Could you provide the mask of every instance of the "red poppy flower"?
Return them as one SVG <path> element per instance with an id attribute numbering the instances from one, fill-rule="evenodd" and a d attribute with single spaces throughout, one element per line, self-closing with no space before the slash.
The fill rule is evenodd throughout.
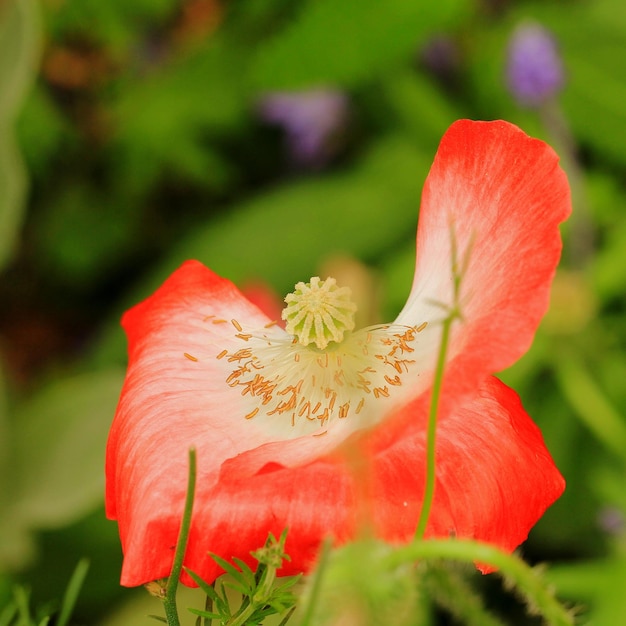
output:
<path id="1" fill-rule="evenodd" d="M 460 299 L 462 318 L 453 327 L 438 417 L 435 500 L 425 535 L 477 538 L 511 551 L 525 539 L 529 530 L 565 487 L 539 433 L 515 393 L 491 375 L 516 361 L 527 350 L 548 303 L 549 289 L 562 248 L 557 225 L 570 213 L 569 187 L 552 149 L 505 122 L 458 121 L 445 134 L 424 187 L 417 238 L 416 276 L 406 305 L 393 324 L 352 331 L 346 294 L 329 280 L 300 284 L 288 301 L 287 331 L 274 324 L 230 283 L 196 262 L 186 262 L 152 296 L 126 313 L 122 321 L 129 340 L 129 368 L 107 445 L 107 515 L 118 520 L 124 556 L 121 584 L 134 586 L 169 575 L 186 489 L 188 448 L 197 448 L 198 476 L 194 513 L 185 564 L 210 582 L 221 572 L 208 553 L 254 562 L 248 553 L 264 544 L 267 534 L 289 529 L 286 549 L 291 558 L 283 574 L 309 569 L 322 539 L 330 534 L 338 544 L 355 536 L 365 519 L 375 534 L 391 541 L 408 541 L 414 534 L 424 489 L 425 424 L 444 311 L 453 301 L 452 257 L 469 259 L 462 276 Z M 318 300 L 327 308 L 314 310 Z"/>

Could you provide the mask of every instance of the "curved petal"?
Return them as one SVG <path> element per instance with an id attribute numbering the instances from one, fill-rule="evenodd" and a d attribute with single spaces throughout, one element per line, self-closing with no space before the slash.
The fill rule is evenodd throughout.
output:
<path id="1" fill-rule="evenodd" d="M 441 410 L 448 404 L 455 406 L 458 394 L 471 393 L 483 378 L 511 364 L 527 350 L 548 304 L 550 287 L 560 255 L 561 243 L 558 225 L 571 211 L 567 178 L 558 165 L 558 157 L 548 145 L 527 135 L 508 122 L 478 122 L 462 120 L 452 125 L 443 137 L 423 191 L 418 227 L 416 271 L 410 297 L 395 323 L 407 326 L 427 326 L 419 334 L 413 354 L 409 383 L 392 389 L 392 397 L 384 407 L 379 401 L 377 422 L 387 415 L 378 428 L 387 431 L 390 414 L 411 399 L 429 391 L 440 342 L 441 322 L 447 313 L 442 305 L 452 306 L 454 302 L 452 272 L 453 247 L 461 265 L 466 254 L 469 262 L 463 269 L 460 299 L 462 319 L 454 323 Z M 253 472 L 266 463 L 277 461 L 289 465 L 312 458 L 319 449 L 319 440 L 309 439 L 260 446 L 229 461 L 225 466 L 229 473 Z M 349 431 L 363 426 L 364 419 L 355 426 L 347 421 L 327 434 L 326 445 L 340 444 Z M 399 420 L 407 414 L 401 410 Z"/>
<path id="2" fill-rule="evenodd" d="M 289 527 L 286 549 L 291 559 L 281 573 L 287 575 L 307 571 L 312 566 L 321 542 L 327 535 L 334 535 L 341 543 L 352 537 L 354 526 L 351 487 L 347 472 L 331 461 L 320 460 L 308 465 L 291 468 L 277 467 L 252 477 L 220 483 L 204 494 L 197 494 L 191 530 L 184 565 L 210 582 L 224 572 L 208 554 L 213 553 L 229 560 L 236 556 L 254 567 L 255 563 L 249 552 L 263 546 L 270 531 L 277 537 Z M 125 554 L 121 580 L 123 585 L 134 586 L 170 575 L 176 535 L 180 524 L 180 512 L 161 507 L 159 519 L 155 519 L 140 543 L 131 545 Z M 189 577 L 183 574 L 182 583 L 194 585 Z"/>
<path id="3" fill-rule="evenodd" d="M 453 124 L 443 137 L 423 190 L 417 239 L 416 271 L 410 297 L 396 322 L 409 325 L 440 320 L 446 315 L 442 306 L 454 305 L 454 282 L 452 278 L 452 262 L 455 255 L 462 275 L 459 302 L 463 320 L 455 325 L 450 350 L 448 372 L 455 375 L 463 368 L 463 385 L 466 390 L 473 388 L 477 380 L 510 365 L 528 349 L 540 320 L 548 306 L 550 285 L 560 256 L 561 242 L 558 226 L 570 213 L 570 194 L 566 177 L 558 164 L 558 157 L 547 144 L 529 137 L 516 127 L 504 121 L 482 122 L 462 120 Z M 440 324 L 434 323 L 422 335 L 422 349 L 435 353 L 439 341 Z"/>
<path id="4" fill-rule="evenodd" d="M 279 326 L 263 329 L 273 322 L 247 300 L 230 282 L 218 276 L 199 263 L 192 261 L 183 265 L 149 298 L 126 313 L 122 321 L 129 341 L 129 367 L 107 444 L 106 469 L 106 510 L 109 517 L 118 520 L 123 551 L 128 555 L 141 548 L 143 555 L 158 549 L 154 535 L 155 528 L 167 527 L 167 538 L 160 536 L 161 546 L 174 545 L 187 477 L 187 451 L 194 446 L 200 459 L 198 470 L 198 499 L 205 502 L 213 485 L 219 478 L 236 482 L 256 473 L 269 463 L 288 466 L 303 465 L 319 457 L 348 437 L 353 428 L 346 420 L 339 420 L 337 428 L 327 429 L 313 424 L 312 434 L 294 438 L 289 419 L 279 414 L 258 419 L 245 419 L 260 407 L 263 396 L 252 398 L 245 388 L 226 384 L 238 362 L 236 354 L 255 342 L 241 339 L 241 329 L 259 329 L 291 345 L 291 338 Z M 162 526 L 164 517 L 171 521 Z M 284 367 L 294 367 L 292 360 Z M 251 365 L 249 371 L 256 375 Z"/>
<path id="5" fill-rule="evenodd" d="M 466 397 L 462 405 L 439 415 L 436 443 L 436 484 L 433 508 L 427 529 L 427 536 L 474 538 L 495 544 L 510 552 L 525 540 L 530 529 L 547 509 L 563 492 L 565 483 L 545 446 L 541 432 L 524 410 L 517 394 L 495 377 L 488 377 L 479 387 L 478 392 Z M 371 443 L 375 460 L 373 499 L 379 504 L 374 511 L 377 523 L 383 534 L 389 540 L 407 540 L 411 538 L 421 504 L 424 486 L 426 433 L 425 428 L 427 405 L 423 397 L 404 409 L 413 419 L 404 421 L 401 432 L 387 434 L 389 440 L 375 439 Z"/>
<path id="6" fill-rule="evenodd" d="M 404 422 L 404 431 L 394 433 L 394 445 L 381 447 L 374 437 L 363 450 L 356 448 L 341 457 L 328 456 L 307 465 L 291 468 L 275 466 L 246 479 L 222 481 L 198 497 L 185 565 L 211 583 L 222 572 L 207 553 L 212 552 L 224 558 L 238 557 L 253 565 L 249 552 L 263 545 L 269 531 L 278 536 L 284 528 L 289 528 L 286 549 L 291 558 L 282 573 L 287 574 L 309 570 L 322 540 L 329 535 L 339 544 L 353 537 L 365 520 L 373 518 L 377 534 L 390 541 L 408 541 L 413 537 L 424 491 L 425 439 L 425 407 L 419 401 L 404 408 L 415 419 Z M 525 539 L 530 528 L 562 491 L 565 484 L 544 445 L 541 434 L 525 412 L 516 393 L 494 378 L 487 378 L 477 394 L 442 421 L 437 440 L 437 480 L 434 505 L 427 532 L 429 536 L 474 538 L 494 543 L 506 550 L 512 550 Z M 131 586 L 168 575 L 181 512 L 163 507 L 140 545 L 130 545 L 125 558 L 122 583 Z"/>
<path id="7" fill-rule="evenodd" d="M 245 420 L 246 408 L 239 393 L 234 393 L 225 382 L 229 370 L 215 355 L 232 344 L 235 330 L 230 320 L 235 318 L 253 327 L 262 327 L 271 321 L 244 298 L 230 282 L 216 275 L 199 263 L 191 261 L 183 265 L 149 298 L 126 313 L 122 321 L 129 341 L 129 367 L 109 437 L 106 456 L 106 509 L 109 517 L 118 519 L 122 544 L 125 549 L 143 534 L 160 507 L 175 507 L 183 501 L 187 472 L 187 452 L 193 445 L 204 463 L 201 476 L 206 489 L 216 480 L 223 460 L 268 441 L 255 424 Z M 241 422 L 246 422 L 246 429 L 238 427 Z M 164 502 L 164 492 L 172 502 Z"/>

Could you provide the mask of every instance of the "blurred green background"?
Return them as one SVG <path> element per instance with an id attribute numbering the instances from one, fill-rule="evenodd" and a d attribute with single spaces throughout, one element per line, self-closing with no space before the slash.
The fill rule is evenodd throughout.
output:
<path id="1" fill-rule="evenodd" d="M 244 288 L 261 283 L 281 294 L 330 265 L 363 289 L 368 321 L 392 320 L 409 292 L 421 187 L 442 134 L 456 118 L 505 119 L 552 144 L 561 155 L 573 186 L 575 217 L 564 227 L 565 249 L 549 312 L 530 353 L 502 377 L 520 393 L 568 482 L 567 490 L 533 531 L 522 552 L 529 562 L 549 561 L 549 576 L 562 599 L 575 603 L 596 626 L 626 624 L 626 318 L 626 4 L 621 0 L 547 0 L 536 2 L 497 0 L 60 0 L 2 0 L 0 12 L 0 608 L 17 582 L 30 587 L 34 606 L 58 600 L 79 558 L 92 561 L 75 616 L 76 624 L 150 624 L 142 615 L 159 610 L 143 591 L 118 587 L 121 558 L 116 526 L 103 516 L 103 453 L 125 368 L 125 340 L 118 321 L 122 312 L 153 289 L 186 258 L 197 258 Z M 552 32 L 564 65 L 564 88 L 539 106 L 522 106 L 506 86 L 507 51 L 516 28 L 532 21 Z M 486 590 L 495 609 L 511 602 L 497 585 Z M 509 613 L 510 624 L 537 624 L 519 611 Z"/>

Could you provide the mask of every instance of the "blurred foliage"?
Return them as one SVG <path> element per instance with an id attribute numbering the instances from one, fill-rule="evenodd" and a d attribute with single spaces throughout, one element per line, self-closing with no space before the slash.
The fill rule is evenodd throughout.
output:
<path id="1" fill-rule="evenodd" d="M 13 124 L 36 70 L 38 54 L 38 18 L 34 0 L 17 0 L 0 7 L 0 83 L 3 87 L 0 91 L 0 188 L 2 192 L 0 196 L 0 268 L 4 265 L 13 249 L 22 217 L 26 182 L 24 168 L 14 136 Z"/>
<path id="2" fill-rule="evenodd" d="M 0 1 L 0 345 L 0 605 L 11 602 L 13 582 L 28 582 L 35 605 L 60 597 L 74 564 L 85 555 L 93 564 L 75 611 L 79 623 L 138 624 L 142 619 L 120 602 L 137 596 L 118 588 L 119 552 L 115 524 L 104 521 L 102 507 L 104 445 L 123 375 L 125 339 L 117 321 L 122 311 L 155 288 L 183 259 L 195 257 L 243 287 L 261 281 L 281 294 L 331 260 L 344 257 L 358 260 L 374 277 L 376 320 L 392 319 L 404 302 L 411 283 L 420 189 L 442 133 L 456 118 L 507 119 L 556 147 L 571 178 L 576 215 L 565 228 L 564 262 L 555 282 L 551 309 L 529 354 L 502 377 L 519 391 L 569 484 L 566 492 L 539 523 L 522 549 L 528 560 L 556 563 L 549 575 L 563 598 L 579 604 L 596 626 L 611 626 L 626 620 L 626 418 L 626 210 L 626 5 L 620 0 L 446 0 L 442 1 L 306 0 L 44 0 Z M 303 90 L 328 86 L 347 95 L 348 114 L 340 132 L 324 139 L 328 149 L 323 164 L 309 169 L 298 164 L 286 140 L 289 130 L 265 122 L 258 103 L 274 90 Z M 506 47 L 515 25 L 536 20 L 554 32 L 566 67 L 566 86 L 558 101 L 543 110 L 521 109 L 505 88 Z M 508 607 L 511 624 L 533 624 L 503 591 L 474 576 L 500 614 Z"/>
<path id="3" fill-rule="evenodd" d="M 34 608 L 30 606 L 30 594 L 24 587 L 16 586 L 13 592 L 13 597 L 0 613 L 0 624 L 8 626 L 47 626 L 53 618 L 56 626 L 65 626 L 69 624 L 79 594 L 89 567 L 88 561 L 83 559 L 77 565 L 69 581 L 62 600 L 59 607 L 51 606 Z"/>

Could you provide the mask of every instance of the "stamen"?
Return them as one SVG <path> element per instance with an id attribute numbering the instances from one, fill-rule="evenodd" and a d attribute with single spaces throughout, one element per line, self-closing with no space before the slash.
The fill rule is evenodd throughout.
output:
<path id="1" fill-rule="evenodd" d="M 231 324 L 234 330 L 228 345 L 216 348 L 216 358 L 223 364 L 225 384 L 239 392 L 242 405 L 241 417 L 265 428 L 275 429 L 284 437 L 286 426 L 290 437 L 312 434 L 318 435 L 337 420 L 355 419 L 355 428 L 370 426 L 404 396 L 408 380 L 415 384 L 417 363 L 424 360 L 416 349 L 419 334 L 426 328 L 427 322 L 412 326 L 390 324 L 373 326 L 354 332 L 356 306 L 350 299 L 350 289 L 338 287 L 334 278 L 312 277 L 309 283 L 298 283 L 293 293 L 286 296 L 282 317 L 286 324 L 286 333 L 273 320 L 262 327 L 246 328 L 236 319 L 223 319 L 208 315 L 204 320 L 214 324 Z M 198 360 L 190 354 L 183 353 L 187 359 Z"/>
<path id="2" fill-rule="evenodd" d="M 237 320 L 233 319 L 231 319 L 231 323 L 236 329 L 238 331 L 241 333 L 243 329 L 242 328 L 242 327 Z"/>
<path id="3" fill-rule="evenodd" d="M 226 384 L 239 391 L 249 404 L 244 418 L 267 421 L 268 427 L 283 429 L 285 425 L 291 425 L 291 436 L 299 436 L 331 425 L 334 420 L 357 416 L 361 425 L 381 413 L 365 410 L 372 403 L 384 402 L 400 393 L 406 376 L 417 362 L 409 357 L 414 353 L 419 327 L 393 326 L 386 325 L 373 327 L 349 334 L 342 342 L 322 352 L 314 346 L 305 346 L 281 332 L 277 334 L 263 330 L 250 332 L 246 329 L 234 334 L 237 341 L 246 342 L 217 353 L 216 358 L 232 365 L 233 369 L 226 375 Z M 366 355 L 362 352 L 366 344 L 369 348 Z"/>

